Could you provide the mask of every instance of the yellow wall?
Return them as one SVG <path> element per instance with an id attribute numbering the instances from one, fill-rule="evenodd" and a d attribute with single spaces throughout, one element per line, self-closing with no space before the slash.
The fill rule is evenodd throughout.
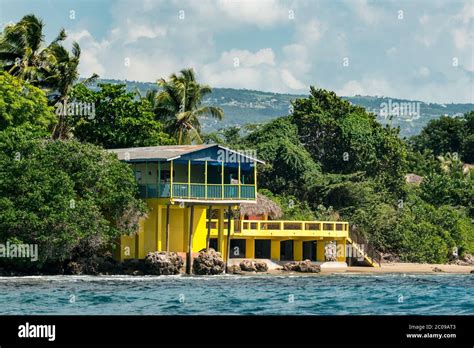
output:
<path id="1" fill-rule="evenodd" d="M 274 260 L 279 260 L 280 258 L 280 244 L 281 240 L 271 240 L 271 259 Z"/>
<path id="2" fill-rule="evenodd" d="M 149 208 L 148 219 L 140 219 L 138 234 L 130 236 L 122 236 L 120 240 L 120 248 L 117 252 L 121 260 L 132 258 L 144 258 L 148 252 L 166 250 L 166 200 L 160 199 L 146 199 Z M 189 232 L 190 207 L 180 207 L 176 204 L 170 206 L 170 251 L 181 252 L 187 252 Z M 209 206 L 195 206 L 194 211 L 193 232 L 193 253 L 205 248 L 207 232 L 206 223 L 206 210 Z M 217 224 L 217 235 L 215 229 L 211 237 L 218 237 L 218 248 L 224 258 L 226 251 L 227 232 L 224 228 L 225 217 L 223 212 L 227 207 L 212 207 L 219 210 L 219 220 Z M 325 243 L 335 239 L 338 246 L 345 246 L 345 238 L 333 237 L 324 237 L 324 239 L 317 239 L 317 261 L 324 261 L 324 249 Z M 294 259 L 298 261 L 303 259 L 303 240 L 314 240 L 314 238 L 294 236 Z M 280 242 L 288 238 L 273 238 L 271 240 L 271 259 L 280 260 Z M 246 236 L 238 236 L 246 240 L 246 258 L 255 258 L 255 238 Z M 343 247 L 344 254 L 338 257 L 338 261 L 345 262 L 345 247 Z"/>
<path id="3" fill-rule="evenodd" d="M 297 261 L 302 261 L 303 259 L 303 241 L 301 240 L 294 240 L 293 248 L 294 248 L 293 252 L 294 260 Z"/>
<path id="4" fill-rule="evenodd" d="M 251 259 L 255 258 L 255 239 L 251 238 L 247 238 L 246 240 L 245 249 L 245 257 L 247 258 L 251 258 Z"/>
<path id="5" fill-rule="evenodd" d="M 323 240 L 317 240 L 317 247 L 316 245 L 317 251 L 317 261 L 325 261 L 325 241 Z"/>
<path id="6" fill-rule="evenodd" d="M 158 211 L 158 207 L 157 203 L 152 200 L 148 200 L 147 204 L 149 208 L 148 218 L 144 222 L 144 229 L 143 252 L 143 257 L 149 252 L 156 251 L 157 229 Z"/>
<path id="7" fill-rule="evenodd" d="M 185 209 L 172 207 L 170 210 L 170 218 L 169 241 L 169 245 L 170 251 L 179 252 L 185 251 L 185 240 L 184 236 L 187 225 L 185 218 Z M 164 243 L 166 243 L 166 236 L 164 236 Z"/>
<path id="8" fill-rule="evenodd" d="M 206 208 L 196 206 L 194 209 L 193 230 L 194 229 L 193 235 L 193 239 L 192 252 L 198 252 L 206 247 L 206 238 L 207 234 L 206 223 Z M 188 240 L 189 232 L 189 227 L 187 224 L 186 235 L 186 244 Z M 187 208 L 188 215 L 187 222 L 189 221 L 190 217 L 190 208 Z M 186 245 L 185 250 L 187 250 L 187 244 Z"/>

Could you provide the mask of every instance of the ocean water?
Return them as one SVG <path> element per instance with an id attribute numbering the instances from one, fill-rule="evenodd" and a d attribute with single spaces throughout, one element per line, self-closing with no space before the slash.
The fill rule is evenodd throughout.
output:
<path id="1" fill-rule="evenodd" d="M 77 315 L 277 315 L 399 315 L 407 314 L 422 315 L 474 315 L 474 275 L 445 274 L 427 275 L 390 274 L 378 275 L 340 274 L 301 276 L 281 276 L 267 275 L 243 276 L 233 275 L 211 276 L 144 276 L 140 277 L 126 276 L 51 276 L 25 277 L 0 277 L 0 315 L 40 314 Z"/>

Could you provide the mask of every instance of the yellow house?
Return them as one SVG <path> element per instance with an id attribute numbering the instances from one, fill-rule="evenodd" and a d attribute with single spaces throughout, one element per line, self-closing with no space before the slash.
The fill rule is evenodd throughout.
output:
<path id="1" fill-rule="evenodd" d="M 316 261 L 326 261 L 325 245 L 330 242 L 337 245 L 337 260 L 342 262 L 346 260 L 346 244 L 351 242 L 348 223 L 339 221 L 286 221 L 254 219 L 254 217 L 241 217 L 237 212 L 241 204 L 257 204 L 257 166 L 264 163 L 245 151 L 238 152 L 216 144 L 209 145 L 183 145 L 130 148 L 109 150 L 132 166 L 140 191 L 140 195 L 146 202 L 149 208 L 148 218 L 140 220 L 139 232 L 132 236 L 122 236 L 116 257 L 121 260 L 128 259 L 144 258 L 148 252 L 161 251 L 171 251 L 187 254 L 186 270 L 190 274 L 193 254 L 209 246 L 222 253 L 225 260 L 229 258 L 264 258 L 278 261 L 310 259 Z"/>

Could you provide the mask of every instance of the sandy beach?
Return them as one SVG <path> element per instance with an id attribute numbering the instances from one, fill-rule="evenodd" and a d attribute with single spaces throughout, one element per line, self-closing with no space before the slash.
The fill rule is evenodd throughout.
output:
<path id="1" fill-rule="evenodd" d="M 469 266 L 450 264 L 431 264 L 409 263 L 382 263 L 381 267 L 348 267 L 343 271 L 347 272 L 368 273 L 469 273 L 474 270 L 474 265 L 467 265 Z M 442 271 L 436 271 L 433 269 L 438 269 Z"/>
<path id="2" fill-rule="evenodd" d="M 446 264 L 431 264 L 409 263 L 383 263 L 381 267 L 374 267 L 354 266 L 342 268 L 323 268 L 319 274 L 343 273 L 364 274 L 371 274 L 375 273 L 384 274 L 392 273 L 421 274 L 468 274 L 474 271 L 474 265 L 470 265 L 466 266 L 462 265 Z M 289 272 L 278 269 L 273 269 L 268 271 L 268 274 L 279 275 L 316 275 L 313 273 L 309 273 Z"/>

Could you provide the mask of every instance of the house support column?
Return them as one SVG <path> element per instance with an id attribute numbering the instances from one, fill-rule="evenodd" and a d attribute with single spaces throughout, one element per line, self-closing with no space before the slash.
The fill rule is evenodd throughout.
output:
<path id="1" fill-rule="evenodd" d="M 294 260 L 297 261 L 302 261 L 303 259 L 303 241 L 301 240 L 295 240 L 293 241 L 294 253 Z"/>
<path id="2" fill-rule="evenodd" d="M 166 229 L 165 233 L 166 243 L 166 252 L 169 253 L 169 238 L 170 220 L 170 205 L 168 202 L 166 210 Z"/>
<path id="3" fill-rule="evenodd" d="M 345 262 L 346 258 L 346 242 L 344 237 L 343 239 L 337 240 L 336 241 L 336 247 L 337 257 L 337 261 L 341 262 Z"/>
<path id="4" fill-rule="evenodd" d="M 325 240 L 321 239 L 322 240 L 317 240 L 317 261 L 324 262 L 325 260 Z"/>
<path id="5" fill-rule="evenodd" d="M 230 252 L 231 231 L 231 220 L 232 212 L 230 204 L 228 207 L 228 221 L 227 236 L 226 251 L 225 256 L 226 274 L 228 271 L 228 267 Z"/>
<path id="6" fill-rule="evenodd" d="M 187 274 L 191 274 L 192 270 L 192 247 L 193 235 L 194 205 L 190 205 L 190 214 L 189 231 L 188 248 L 186 258 L 186 272 Z"/>
<path id="7" fill-rule="evenodd" d="M 208 224 L 206 240 L 206 250 L 208 250 L 210 246 L 210 242 L 211 226 L 212 221 L 211 220 L 212 216 L 211 215 L 212 211 L 212 207 L 211 204 L 208 208 Z"/>
<path id="8" fill-rule="evenodd" d="M 271 240 L 271 259 L 274 260 L 280 260 L 280 240 Z"/>
<path id="9" fill-rule="evenodd" d="M 225 243 L 224 236 L 224 209 L 221 207 L 219 207 L 218 214 L 218 250 L 221 254 L 223 258 L 224 256 L 225 249 L 224 247 Z"/>
<path id="10" fill-rule="evenodd" d="M 245 241 L 245 257 L 249 259 L 254 259 L 255 257 L 255 240 L 252 238 L 247 238 Z"/>

